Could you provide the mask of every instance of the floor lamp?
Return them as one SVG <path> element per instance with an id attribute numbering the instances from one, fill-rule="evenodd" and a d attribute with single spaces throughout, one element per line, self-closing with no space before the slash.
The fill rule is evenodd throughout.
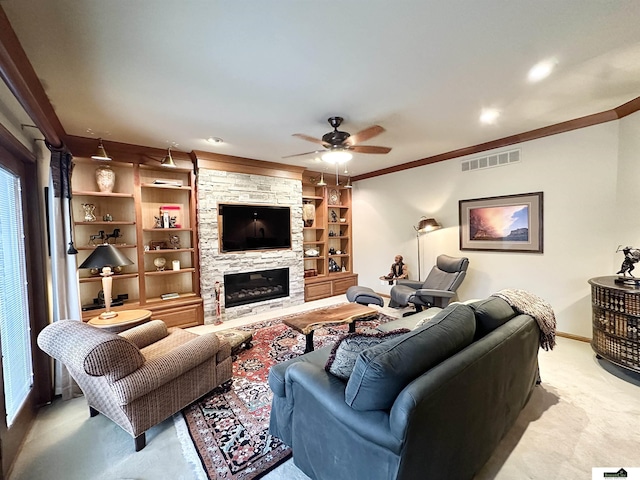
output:
<path id="1" fill-rule="evenodd" d="M 421 272 L 420 249 L 420 243 L 419 238 L 421 233 L 426 233 L 442 228 L 442 225 L 437 222 L 434 218 L 427 218 L 423 216 L 420 219 L 417 226 L 413 226 L 416 231 L 417 246 L 418 252 L 417 260 L 418 258 L 418 281 L 422 280 L 421 279 Z"/>

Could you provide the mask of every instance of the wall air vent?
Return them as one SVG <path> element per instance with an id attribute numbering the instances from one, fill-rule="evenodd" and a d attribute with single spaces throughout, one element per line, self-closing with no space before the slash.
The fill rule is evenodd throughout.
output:
<path id="1" fill-rule="evenodd" d="M 462 161 L 461 164 L 461 168 L 462 172 L 466 172 L 481 169 L 490 168 L 508 165 L 520 162 L 521 160 L 521 153 L 519 149 L 508 151 L 494 154 Z"/>

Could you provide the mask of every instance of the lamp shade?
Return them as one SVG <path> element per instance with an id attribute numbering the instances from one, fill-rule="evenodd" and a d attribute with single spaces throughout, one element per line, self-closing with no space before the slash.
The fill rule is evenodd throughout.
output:
<path id="1" fill-rule="evenodd" d="M 418 225 L 416 228 L 417 232 L 424 233 L 443 228 L 434 218 L 428 218 L 422 217 L 419 221 Z"/>
<path id="2" fill-rule="evenodd" d="M 103 244 L 96 247 L 95 249 L 79 267 L 81 269 L 93 269 L 91 268 L 101 269 L 106 266 L 113 268 L 114 267 L 119 267 L 134 264 L 131 260 L 119 251 L 117 248 L 110 244 Z"/>

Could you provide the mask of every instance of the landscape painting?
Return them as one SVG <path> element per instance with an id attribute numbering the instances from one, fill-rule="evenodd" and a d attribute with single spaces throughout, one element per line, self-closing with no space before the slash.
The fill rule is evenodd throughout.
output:
<path id="1" fill-rule="evenodd" d="M 465 200 L 459 202 L 460 212 L 460 250 L 467 250 L 512 251 L 542 253 L 542 192 Z"/>

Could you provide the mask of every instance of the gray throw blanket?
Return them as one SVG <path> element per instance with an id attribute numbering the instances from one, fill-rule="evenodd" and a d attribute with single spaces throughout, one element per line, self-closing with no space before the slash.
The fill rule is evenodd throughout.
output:
<path id="1" fill-rule="evenodd" d="M 545 350 L 552 350 L 555 345 L 556 321 L 553 309 L 550 304 L 541 298 L 531 293 L 524 290 L 514 289 L 504 289 L 492 295 L 504 299 L 513 308 L 519 313 L 529 315 L 536 320 L 541 330 L 540 339 L 540 346 Z"/>

